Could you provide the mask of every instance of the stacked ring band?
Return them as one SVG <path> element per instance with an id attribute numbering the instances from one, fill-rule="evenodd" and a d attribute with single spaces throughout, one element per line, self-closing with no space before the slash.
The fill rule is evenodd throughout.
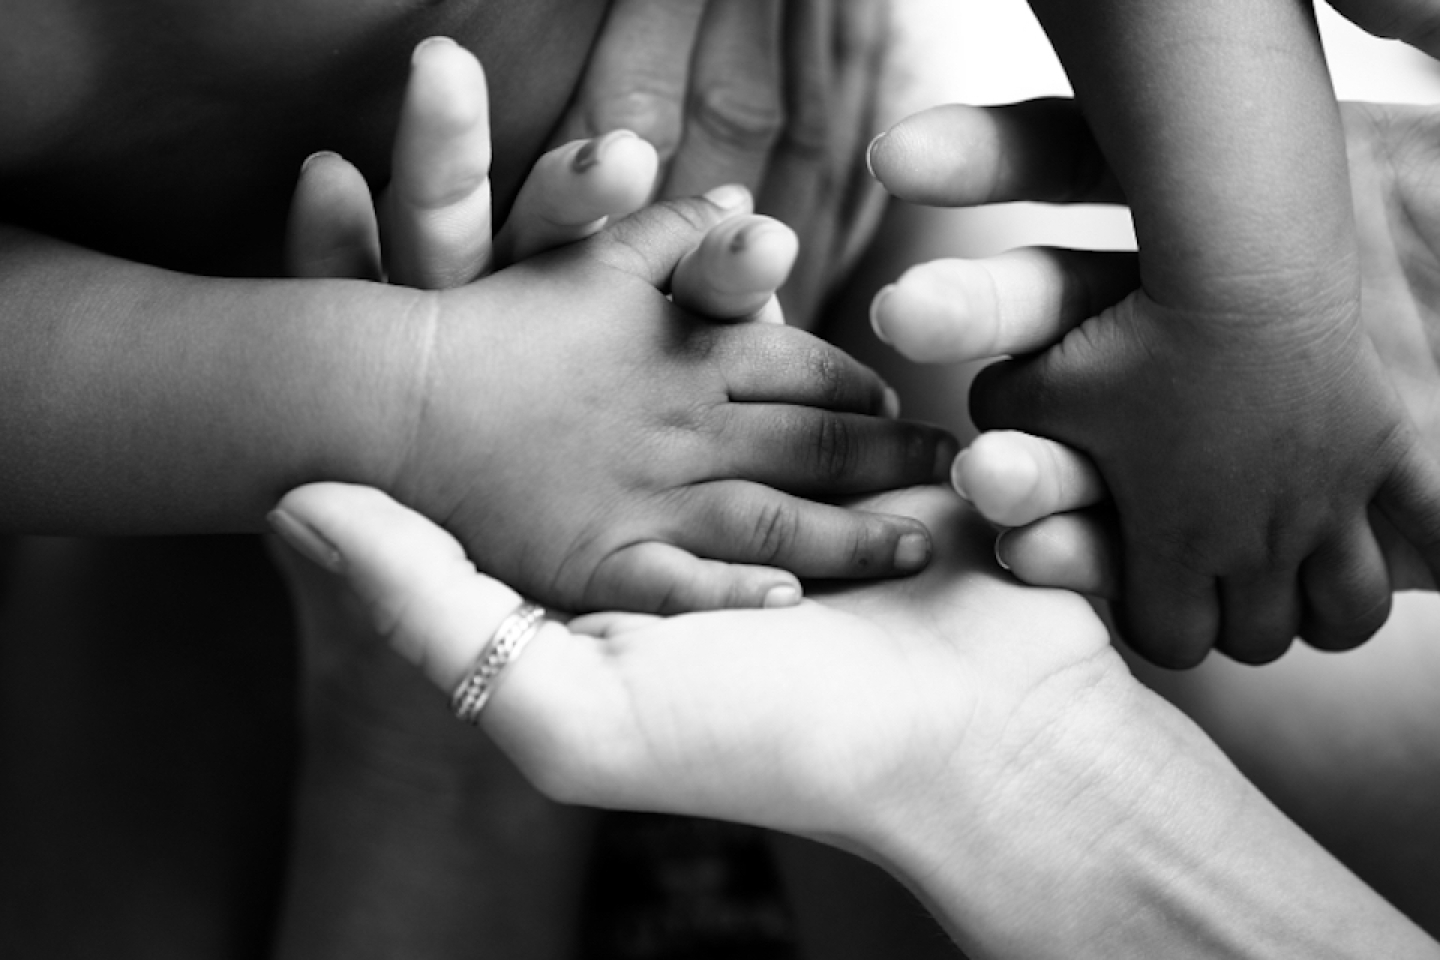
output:
<path id="1" fill-rule="evenodd" d="M 493 692 L 496 680 L 504 669 L 517 658 L 543 626 L 544 609 L 536 604 L 524 602 L 502 621 L 465 676 L 456 687 L 451 697 L 451 707 L 458 719 L 478 726 L 480 714 Z"/>

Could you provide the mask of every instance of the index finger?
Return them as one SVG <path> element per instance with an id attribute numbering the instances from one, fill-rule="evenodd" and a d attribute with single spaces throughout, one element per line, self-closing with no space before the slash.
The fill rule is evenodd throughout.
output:
<path id="1" fill-rule="evenodd" d="M 872 172 L 891 193 L 903 200 L 936 206 L 970 206 L 1013 201 L 1034 201 L 1060 203 L 1124 203 L 1123 195 L 1078 106 L 1072 100 L 1048 98 L 995 107 L 948 105 L 926 110 L 900 122 L 873 142 L 868 156 Z"/>

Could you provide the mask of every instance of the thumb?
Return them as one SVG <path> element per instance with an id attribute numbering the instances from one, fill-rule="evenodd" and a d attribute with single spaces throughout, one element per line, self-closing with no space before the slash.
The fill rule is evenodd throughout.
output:
<path id="1" fill-rule="evenodd" d="M 673 274 L 683 258 L 698 246 L 713 227 L 727 220 L 753 212 L 753 199 L 746 188 L 735 184 L 713 189 L 701 197 L 662 201 L 649 206 L 617 222 L 586 242 L 585 252 L 609 266 L 644 280 L 659 289 L 668 291 Z"/>

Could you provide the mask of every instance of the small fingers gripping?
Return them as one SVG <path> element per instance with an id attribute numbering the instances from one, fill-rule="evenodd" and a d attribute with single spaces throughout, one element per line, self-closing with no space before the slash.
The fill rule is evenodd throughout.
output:
<path id="1" fill-rule="evenodd" d="M 1071 331 L 1054 349 L 996 364 L 976 378 L 971 411 L 981 429 L 1015 428 L 1069 445 L 1088 455 L 1114 498 L 1123 547 L 1120 623 L 1132 645 L 1159 664 L 1193 666 L 1212 645 L 1245 662 L 1267 662 L 1283 653 L 1297 631 L 1326 649 L 1351 646 L 1377 629 L 1388 606 L 1388 587 L 1373 538 L 1359 519 L 1377 494 L 1389 515 L 1409 504 L 1403 530 L 1435 530 L 1424 481 L 1410 481 L 1422 471 L 1392 470 L 1414 448 L 1398 404 L 1353 338 L 1333 338 L 1324 345 L 1343 344 L 1338 357 L 1310 355 L 1297 362 L 1297 341 L 1270 333 L 1261 317 L 1236 324 L 1167 313 L 1138 294 Z"/>

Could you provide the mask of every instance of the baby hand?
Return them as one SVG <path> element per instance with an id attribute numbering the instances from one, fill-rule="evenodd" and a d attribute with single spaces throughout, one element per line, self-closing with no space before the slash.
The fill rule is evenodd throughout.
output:
<path id="1" fill-rule="evenodd" d="M 510 376 L 545 395 L 541 405 L 516 399 L 526 415 L 486 417 L 492 441 L 510 440 L 518 455 L 482 462 L 540 514 L 539 526 L 522 529 L 486 521 L 489 554 L 504 552 L 507 565 L 486 567 L 555 604 L 673 609 L 794 601 L 800 594 L 789 574 L 739 563 L 778 563 L 806 576 L 877 576 L 923 565 L 929 542 L 915 523 L 810 503 L 756 485 L 757 480 L 793 493 L 828 498 L 931 479 L 951 442 L 936 431 L 878 419 L 890 402 L 878 381 L 843 355 L 794 331 L 706 328 L 684 319 L 651 286 L 645 311 L 614 305 L 625 320 L 598 320 L 604 311 L 585 289 L 621 278 L 600 279 L 574 247 L 541 269 L 542 258 L 437 298 L 443 303 L 466 302 L 463 341 L 483 347 L 499 367 L 483 387 L 494 390 Z M 432 43 L 419 49 L 400 137 L 425 141 L 425 150 L 397 143 L 395 178 L 387 202 L 389 238 L 426 256 L 390 255 L 391 269 L 431 286 L 487 270 L 488 247 L 472 238 L 488 229 L 487 159 L 474 163 L 474 127 L 484 125 L 482 75 L 458 46 Z M 620 270 L 672 288 L 676 300 L 725 317 L 777 316 L 772 295 L 794 256 L 793 236 L 776 222 L 748 216 L 749 198 L 743 191 L 720 191 L 730 208 L 694 201 L 623 221 L 590 243 Z M 566 145 L 540 161 L 494 248 L 516 256 L 592 234 L 649 193 L 654 152 L 636 138 L 613 134 L 594 142 Z M 328 209 L 369 206 L 361 179 L 332 156 L 308 167 L 298 194 L 291 249 L 298 270 L 335 245 L 322 226 Z M 634 488 L 630 484 L 697 443 L 712 447 L 709 463 L 680 487 Z M 674 365 L 682 339 L 704 354 L 712 393 L 645 367 Z M 568 435 L 610 469 L 563 484 L 564 474 L 582 474 L 556 440 Z M 662 457 L 640 457 L 622 433 L 645 420 L 665 438 Z M 572 564 L 550 532 L 564 529 L 574 507 L 584 510 L 581 529 L 564 542 L 590 557 Z M 678 323 L 660 354 L 641 346 L 662 315 L 662 327 Z M 492 488 L 456 506 L 445 488 L 446 513 L 499 503 Z M 630 499 L 650 500 L 653 506 L 634 505 L 629 528 L 601 529 L 628 516 L 603 511 Z M 554 326 L 526 319 L 543 301 L 552 305 Z M 468 429 L 438 457 L 478 444 Z M 523 464 L 547 465 L 535 484 L 523 482 Z M 579 271 L 592 277 L 563 295 L 557 287 Z M 443 476 L 416 466 L 421 492 Z M 472 398 L 458 410 L 467 426 L 479 410 Z M 562 408 L 577 388 L 588 396 L 576 410 Z M 607 368 L 635 375 L 616 390 Z M 619 488 L 595 481 L 616 472 L 627 475 Z M 605 342 L 600 350 L 587 349 L 581 330 Z M 561 361 L 575 373 L 555 378 L 551 360 Z M 545 489 L 565 490 L 563 501 L 546 504 Z M 527 422 L 547 424 L 533 439 L 520 426 Z M 471 97 L 470 110 L 455 107 L 457 90 Z M 593 564 L 604 570 L 586 572 L 581 587 L 569 578 Z M 671 403 L 651 407 L 668 383 Z M 352 184 L 341 191 L 319 187 L 326 180 Z M 688 551 L 737 564 L 699 562 Z M 639 338 L 632 344 L 622 330 L 632 321 Z M 408 214 L 409 226 L 397 230 L 397 210 Z M 467 316 L 478 301 L 491 316 Z M 517 368 L 527 349 L 537 365 Z M 627 414 L 610 422 L 604 414 L 625 407 Z M 473 364 L 446 387 L 475 374 Z M 653 540 L 637 536 L 645 528 L 660 532 Z M 830 407 L 829 414 L 788 403 Z M 443 263 L 445 269 L 427 272 L 423 263 Z M 652 509 L 654 525 L 639 522 Z"/>
<path id="2" fill-rule="evenodd" d="M 1297 632 L 1316 645 L 1334 649 L 1360 643 L 1385 621 L 1390 585 L 1368 511 L 1372 504 L 1436 562 L 1440 469 L 1393 387 L 1386 360 L 1350 313 L 1344 291 L 1314 291 L 1314 313 L 1283 321 L 1268 315 L 1208 315 L 1163 308 L 1138 291 L 1115 304 L 1136 276 L 1133 260 L 1067 251 L 1028 251 L 987 262 L 919 267 L 876 305 L 876 325 L 912 356 L 942 359 L 1042 350 L 1050 341 L 1045 325 L 1062 316 L 1067 329 L 1056 347 L 1006 363 L 983 374 L 973 395 L 977 422 L 1042 434 L 1082 450 L 1093 464 L 1052 456 L 1059 447 L 1033 439 L 978 446 L 957 469 L 983 511 L 996 474 L 1021 471 L 1030 491 L 991 511 L 1004 523 L 1024 522 L 1027 496 L 1050 504 L 1084 503 L 1108 487 L 1117 508 L 1123 624 L 1142 652 L 1171 666 L 1196 663 L 1213 643 L 1242 661 L 1264 661 L 1280 655 Z M 876 147 L 876 172 L 902 194 L 969 203 L 1000 199 L 1114 199 L 1114 189 L 1077 113 L 1064 104 L 1041 102 L 990 112 L 951 108 L 913 118 Z M 921 163 L 921 143 L 931 156 L 964 156 L 966 168 Z M 1367 275 L 1366 304 L 1387 302 L 1371 295 L 1373 277 Z M 1007 303 L 1004 293 L 1023 288 L 1028 292 Z M 1048 460 L 1063 470 L 1033 469 Z"/>

